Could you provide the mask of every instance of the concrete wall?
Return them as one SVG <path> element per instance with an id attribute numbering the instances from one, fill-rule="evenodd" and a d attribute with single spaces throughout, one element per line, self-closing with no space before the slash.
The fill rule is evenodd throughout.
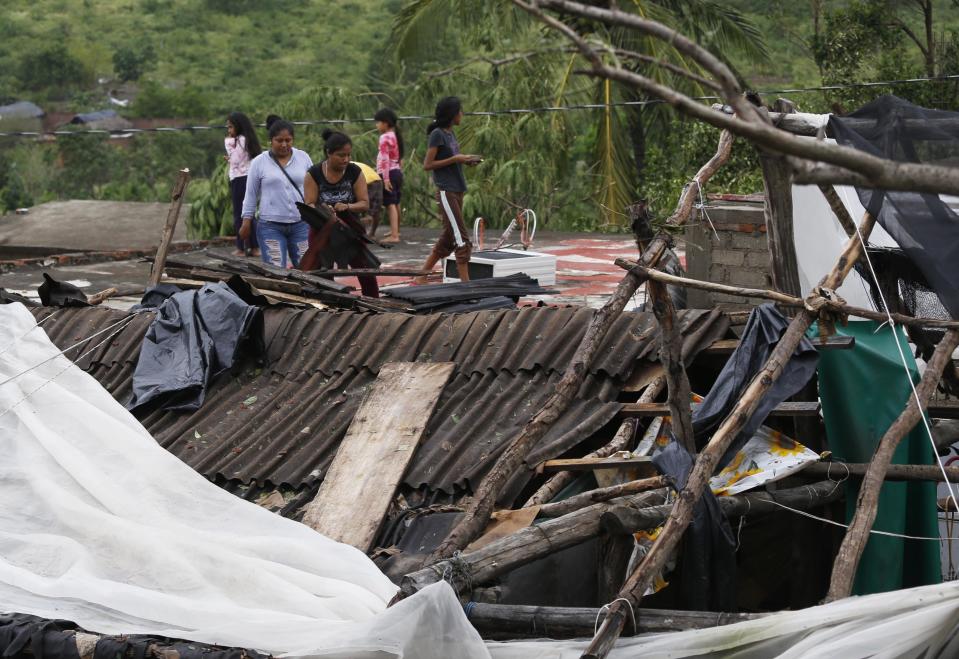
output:
<path id="1" fill-rule="evenodd" d="M 696 210 L 685 232 L 686 269 L 691 278 L 742 287 L 770 288 L 769 256 L 762 202 L 711 202 L 704 210 Z M 754 306 L 744 297 L 688 289 L 688 304 L 689 308 L 710 308 L 716 305 L 725 310 L 742 310 Z"/>

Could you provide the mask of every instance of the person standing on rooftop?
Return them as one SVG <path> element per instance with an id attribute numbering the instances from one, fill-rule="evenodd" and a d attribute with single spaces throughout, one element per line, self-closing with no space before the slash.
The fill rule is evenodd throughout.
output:
<path id="1" fill-rule="evenodd" d="M 229 178 L 233 212 L 234 230 L 236 236 L 236 250 L 234 254 L 238 256 L 248 255 L 260 256 L 254 228 L 249 239 L 245 240 L 238 236 L 242 223 L 242 208 L 245 195 L 248 173 L 252 160 L 263 152 L 251 121 L 243 112 L 232 112 L 227 119 L 227 136 L 224 141 L 227 160 L 229 164 Z"/>
<path id="2" fill-rule="evenodd" d="M 423 267 L 423 272 L 431 272 L 436 263 L 455 253 L 458 274 L 461 281 L 469 281 L 468 268 L 472 247 L 462 216 L 463 198 L 467 189 L 463 165 L 474 166 L 483 161 L 479 155 L 462 154 L 453 129 L 461 123 L 463 116 L 462 104 L 459 98 L 450 96 L 440 100 L 436 106 L 434 120 L 428 127 L 428 147 L 423 165 L 425 170 L 432 172 L 433 181 L 438 190 L 436 196 L 443 229 Z M 416 283 L 426 283 L 426 276 L 416 278 Z"/>
<path id="3" fill-rule="evenodd" d="M 259 206 L 259 217 L 257 236 L 263 262 L 278 267 L 298 266 L 301 257 L 308 249 L 309 227 L 301 218 L 295 202 L 304 202 L 302 183 L 313 162 L 307 153 L 293 147 L 294 129 L 293 124 L 278 118 L 269 124 L 270 149 L 253 159 L 249 170 L 243 207 L 240 237 L 246 240 L 252 235 L 254 214 Z"/>
<path id="4" fill-rule="evenodd" d="M 397 243 L 400 239 L 399 229 L 401 218 L 401 191 L 403 183 L 402 160 L 404 153 L 404 141 L 398 126 L 398 117 L 391 108 L 381 108 L 374 116 L 377 129 L 380 133 L 376 169 L 384 184 L 383 204 L 386 208 L 390 227 L 390 235 L 382 241 L 386 243 Z"/>

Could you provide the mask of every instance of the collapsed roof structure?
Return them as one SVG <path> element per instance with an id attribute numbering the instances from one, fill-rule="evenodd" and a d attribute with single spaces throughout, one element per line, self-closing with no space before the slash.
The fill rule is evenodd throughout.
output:
<path id="1" fill-rule="evenodd" d="M 959 191 L 959 175 L 941 166 L 957 142 L 955 113 L 931 113 L 884 97 L 846 119 L 816 117 L 747 104 L 723 65 L 664 27 L 609 9 L 560 0 L 515 2 L 573 40 L 598 74 L 650 85 L 598 57 L 591 44 L 545 10 L 559 9 L 666 37 L 716 76 L 728 108 L 706 109 L 677 94 L 668 100 L 725 128 L 715 156 L 690 180 L 665 228 L 654 232 L 642 207 L 631 208 L 640 258 L 618 260 L 626 275 L 602 310 L 562 307 L 486 308 L 541 289 L 534 282 L 511 280 L 422 288 L 381 300 L 355 295 L 326 272 L 281 271 L 207 252 L 201 259 L 166 259 L 172 224 L 153 264 L 152 283 L 176 281 L 190 290 L 153 288 L 135 313 L 97 308 L 75 289 L 47 282 L 66 308 L 0 307 L 0 441 L 9 457 L 0 570 L 0 598 L 13 612 L 0 619 L 0 642 L 7 651 L 74 657 L 111 652 L 315 656 L 524 657 L 743 656 L 953 656 L 959 643 L 959 585 L 941 582 L 939 512 L 957 512 L 952 486 L 959 476 L 940 456 L 928 419 L 956 417 L 956 405 L 932 399 L 938 387 L 950 391 L 959 332 L 955 314 L 957 216 L 937 193 Z M 687 222 L 704 186 L 727 158 L 736 132 L 772 149 L 762 154 L 773 291 L 695 280 L 666 271 L 675 230 Z M 801 291 L 791 198 L 794 182 L 817 183 L 844 234 L 812 290 Z M 748 314 L 676 308 L 668 285 L 769 301 Z M 878 223 L 903 250 L 884 284 L 869 239 Z M 870 308 L 846 304 L 841 287 L 854 268 L 875 288 Z M 863 218 L 856 224 L 833 182 L 855 185 Z M 162 392 L 151 403 L 123 409 L 148 383 Z M 920 375 L 901 325 L 911 330 L 927 364 Z M 622 312 L 645 283 L 648 311 Z M 243 322 L 216 309 L 209 300 L 225 297 Z M 785 133 L 826 136 L 862 153 Z M 945 482 L 950 496 L 937 505 L 937 483 Z"/>

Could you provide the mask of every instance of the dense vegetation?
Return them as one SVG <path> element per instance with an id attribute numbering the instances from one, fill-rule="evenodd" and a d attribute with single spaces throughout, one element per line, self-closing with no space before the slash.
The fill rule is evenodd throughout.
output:
<path id="1" fill-rule="evenodd" d="M 259 121 L 270 111 L 294 120 L 369 117 L 379 105 L 392 105 L 401 115 L 429 115 L 437 98 L 452 93 L 463 98 L 468 111 L 649 100 L 620 86 L 575 74 L 582 64 L 564 42 L 500 0 L 347 0 L 343 2 L 224 0 L 8 0 L 0 11 L 0 102 L 29 99 L 52 111 L 87 111 L 107 107 L 109 93 L 133 96 L 132 106 L 120 111 L 130 117 L 176 117 L 184 122 L 221 125 L 227 112 L 241 108 Z M 466 214 L 502 223 L 516 206 L 532 206 L 552 229 L 620 229 L 626 202 L 645 196 L 660 215 L 668 212 L 688 175 L 713 151 L 717 133 L 655 103 L 565 112 L 468 117 L 459 133 L 464 149 L 483 154 L 487 161 L 471 172 Z M 771 3 L 760 0 L 633 0 L 619 4 L 672 24 L 723 56 L 754 89 L 773 89 L 959 73 L 958 11 L 951 0 L 868 0 Z M 188 165 L 193 171 L 194 229 L 206 234 L 227 216 L 220 129 L 207 131 L 139 135 L 122 141 L 87 135 L 61 137 L 52 143 L 10 138 L 0 142 L 0 207 L 8 209 L 56 198 L 165 199 L 175 170 Z M 929 106 L 955 109 L 957 82 L 786 94 L 809 111 L 849 111 L 881 93 L 893 92 Z M 408 144 L 406 219 L 419 224 L 433 219 L 428 180 L 418 165 L 425 145 L 425 120 L 404 121 Z M 732 162 L 710 186 L 715 191 L 749 192 L 761 189 L 753 151 L 739 143 Z M 599 25 L 579 24 L 580 28 L 613 44 L 680 62 L 668 49 Z M 357 122 L 343 127 L 355 138 L 357 159 L 374 159 L 376 136 L 371 122 Z M 320 159 L 319 125 L 300 130 L 297 143 Z M 639 62 L 636 69 L 699 95 L 704 91 Z M 933 30 L 925 32 L 923 7 L 932 11 Z"/>

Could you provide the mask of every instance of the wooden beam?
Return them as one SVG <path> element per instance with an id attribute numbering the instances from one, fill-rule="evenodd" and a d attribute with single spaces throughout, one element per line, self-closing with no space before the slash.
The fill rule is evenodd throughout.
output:
<path id="1" fill-rule="evenodd" d="M 178 220 L 184 195 L 190 180 L 190 169 L 181 169 L 172 189 L 171 202 L 159 245 L 153 262 L 148 280 L 148 286 L 154 286 L 158 284 L 162 276 L 166 259 Z"/>
<path id="2" fill-rule="evenodd" d="M 696 447 L 691 416 L 691 405 L 692 395 L 682 352 L 682 335 L 675 321 L 675 310 L 665 285 L 650 280 L 647 284 L 647 292 L 660 329 L 660 362 L 663 366 L 667 387 L 667 403 L 672 421 L 672 430 L 678 442 L 691 454 L 696 454 Z"/>
<path id="3" fill-rule="evenodd" d="M 299 283 L 291 281 L 259 276 L 211 270 L 200 268 L 185 268 L 174 266 L 166 266 L 165 271 L 169 277 L 215 282 L 228 280 L 234 276 L 238 276 L 261 291 L 278 291 L 295 295 L 301 294 L 303 288 Z"/>
<path id="4" fill-rule="evenodd" d="M 852 349 L 855 345 L 855 337 L 836 334 L 823 338 L 816 338 L 810 339 L 814 346 L 819 350 L 839 350 Z M 735 351 L 738 347 L 740 342 L 738 339 L 722 339 L 714 342 L 702 350 L 699 354 L 718 355 L 728 355 Z"/>
<path id="5" fill-rule="evenodd" d="M 634 272 L 651 280 L 698 289 L 770 300 L 778 304 L 799 308 L 805 306 L 804 300 L 775 291 L 725 285 L 688 278 L 674 276 L 618 257 L 614 263 L 623 269 Z M 865 309 L 827 300 L 824 306 L 831 311 L 887 323 L 888 319 L 886 314 L 869 309 Z M 891 313 L 893 318 L 898 324 L 921 327 L 959 328 L 959 321 L 906 316 L 898 313 Z"/>
<path id="6" fill-rule="evenodd" d="M 819 403 L 814 401 L 788 401 L 779 404 L 770 412 L 770 416 L 779 417 L 818 416 L 821 408 Z M 624 403 L 619 415 L 621 417 L 651 417 L 668 415 L 670 412 L 667 403 Z"/>
<path id="7" fill-rule="evenodd" d="M 761 401 L 782 374 L 786 365 L 818 314 L 804 306 L 792 320 L 761 369 L 752 379 L 736 403 L 697 458 L 667 522 L 650 549 L 621 590 L 620 597 L 610 605 L 609 614 L 592 640 L 583 656 L 598 659 L 605 658 L 615 643 L 626 621 L 628 606 L 637 607 L 656 575 L 660 573 L 676 549 L 693 517 L 693 510 L 706 488 L 722 456 L 756 410 Z M 849 239 L 831 271 L 819 283 L 819 287 L 834 290 L 840 286 L 862 253 L 862 241 Z M 867 213 L 863 217 L 859 231 L 863 242 L 867 240 L 875 224 L 875 218 Z"/>
<path id="8" fill-rule="evenodd" d="M 620 534 L 652 529 L 662 525 L 674 506 L 665 503 L 665 490 L 654 490 L 591 505 L 555 519 L 549 519 L 492 542 L 475 551 L 461 553 L 454 559 L 445 559 L 404 576 L 401 581 L 401 591 L 406 597 L 435 582 L 446 579 L 457 592 L 465 592 L 477 585 L 486 583 L 523 565 L 566 548 L 577 545 L 603 533 L 602 521 L 608 512 L 615 511 L 620 524 L 613 532 Z M 831 481 L 767 493 L 753 493 L 719 497 L 720 506 L 727 517 L 783 512 L 774 502 L 779 502 L 801 510 L 809 510 L 841 498 L 844 490 Z"/>
<path id="9" fill-rule="evenodd" d="M 803 466 L 795 475 L 800 476 L 807 476 L 817 479 L 826 478 L 836 481 L 840 481 L 846 478 L 860 478 L 866 475 L 869 463 L 817 462 L 812 462 Z M 923 481 L 944 482 L 943 471 L 938 465 L 905 465 L 893 464 L 888 467 L 884 476 L 885 481 Z M 943 468 L 950 482 L 959 483 L 959 467 L 949 467 Z"/>
<path id="10" fill-rule="evenodd" d="M 622 450 L 628 450 L 636 432 L 637 423 L 635 419 L 624 419 L 612 440 L 604 446 L 584 456 L 586 458 L 600 458 L 607 457 Z M 536 491 L 526 502 L 522 507 L 528 507 L 547 504 L 552 501 L 559 492 L 575 479 L 576 474 L 572 472 L 559 472 Z"/>
<path id="11" fill-rule="evenodd" d="M 363 551 L 368 551 L 395 495 L 396 490 L 422 438 L 426 425 L 455 366 L 452 362 L 395 362 L 382 365 L 376 380 L 362 401 L 315 498 L 305 509 L 303 523 L 332 539 L 349 544 Z"/>
<path id="12" fill-rule="evenodd" d="M 758 148 L 765 196 L 764 207 L 770 263 L 771 284 L 775 290 L 795 296 L 801 295 L 801 290 L 793 227 L 792 175 L 790 166 L 784 156 Z"/>
<path id="13" fill-rule="evenodd" d="M 558 517 L 569 513 L 586 506 L 624 496 L 666 487 L 667 483 L 663 476 L 653 476 L 603 488 L 599 488 L 578 494 L 557 502 L 540 505 L 538 514 L 545 517 Z"/>
<path id="14" fill-rule="evenodd" d="M 563 471 L 592 471 L 602 469 L 638 469 L 655 473 L 650 456 L 635 456 L 633 457 L 581 458 L 548 460 L 539 465 L 538 469 L 545 473 L 553 473 Z"/>
<path id="15" fill-rule="evenodd" d="M 604 616 L 606 610 L 584 607 L 553 607 L 495 604 L 472 602 L 465 606 L 468 620 L 485 639 L 549 638 L 554 639 L 567 639 L 587 637 L 593 634 L 596 622 Z M 761 618 L 770 615 L 765 613 L 726 613 L 653 609 L 636 610 L 636 619 L 639 626 L 638 633 L 661 633 L 710 628 Z M 629 634 L 637 633 L 630 628 Z"/>
<path id="16" fill-rule="evenodd" d="M 478 486 L 461 519 L 447 537 L 432 554 L 432 559 L 455 555 L 481 534 L 485 528 L 503 488 L 525 464 L 527 457 L 553 424 L 568 407 L 579 389 L 593 359 L 611 328 L 639 286 L 645 282 L 644 277 L 628 272 L 605 305 L 594 315 L 569 363 L 548 399 L 523 428 L 511 441 Z M 733 142 L 732 134 L 723 130 L 715 154 L 697 173 L 682 192 L 676 210 L 666 222 L 671 226 L 682 226 L 688 219 L 703 186 L 729 157 Z M 640 262 L 647 266 L 655 266 L 672 241 L 670 234 L 662 230 L 642 252 Z"/>

